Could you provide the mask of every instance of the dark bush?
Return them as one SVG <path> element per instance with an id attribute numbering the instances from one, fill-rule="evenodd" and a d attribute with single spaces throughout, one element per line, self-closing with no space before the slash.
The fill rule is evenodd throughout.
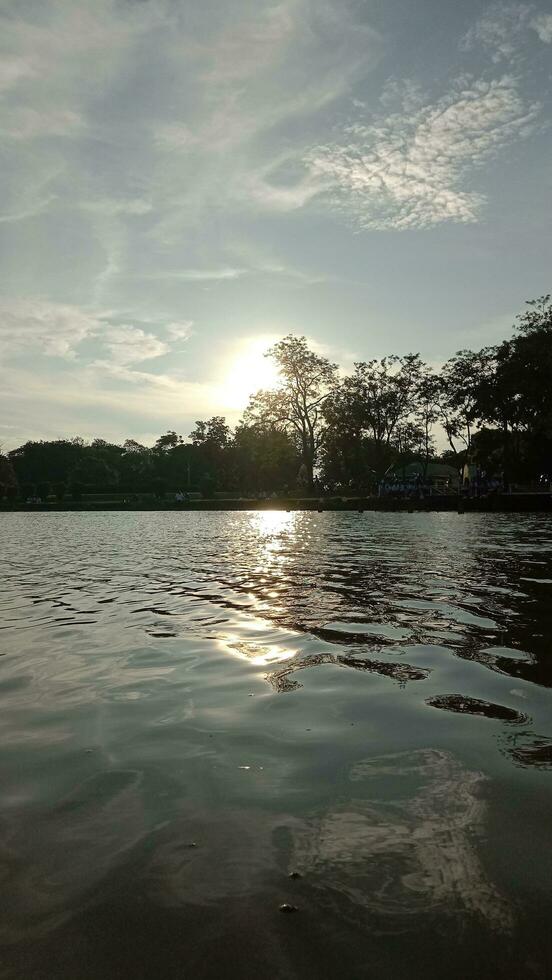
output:
<path id="1" fill-rule="evenodd" d="M 82 499 L 83 488 L 81 483 L 75 482 L 71 486 L 71 496 L 73 501 L 78 502 Z"/>
<path id="2" fill-rule="evenodd" d="M 154 478 L 151 482 L 151 488 L 154 495 L 156 499 L 160 500 L 164 499 L 165 495 L 167 491 L 167 485 L 166 481 L 162 478 Z"/>
<path id="3" fill-rule="evenodd" d="M 40 481 L 37 485 L 37 495 L 41 500 L 46 501 L 49 496 L 51 492 L 51 485 L 49 481 Z"/>

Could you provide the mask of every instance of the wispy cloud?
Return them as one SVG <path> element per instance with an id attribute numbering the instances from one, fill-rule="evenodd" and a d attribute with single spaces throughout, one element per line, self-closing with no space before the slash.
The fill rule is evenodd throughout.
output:
<path id="1" fill-rule="evenodd" d="M 475 171 L 495 154 L 514 140 L 526 137 L 533 131 L 540 107 L 535 103 L 527 104 L 521 96 L 516 79 L 505 75 L 500 80 L 467 82 L 460 80 L 447 95 L 432 103 L 413 106 L 409 91 L 407 111 L 404 103 L 397 112 L 377 118 L 367 124 L 357 123 L 345 130 L 342 141 L 317 148 L 306 158 L 311 170 L 332 182 L 328 201 L 361 228 L 424 228 L 444 221 L 469 222 L 476 220 L 485 198 L 470 186 Z"/>
<path id="2" fill-rule="evenodd" d="M 83 121 L 79 113 L 69 109 L 52 109 L 48 111 L 39 111 L 29 106 L 6 108 L 0 116 L 0 135 L 11 140 L 28 140 L 39 136 L 54 137 L 60 137 L 73 134 L 82 127 Z"/>
<path id="3" fill-rule="evenodd" d="M 552 14 L 540 14 L 531 19 L 531 26 L 533 30 L 535 30 L 538 36 L 543 43 L 550 44 L 552 43 Z"/>
<path id="4" fill-rule="evenodd" d="M 531 39 L 530 31 L 535 31 L 542 43 L 552 43 L 552 13 L 539 13 L 534 3 L 514 2 L 494 2 L 489 5 L 482 16 L 472 26 L 461 41 L 461 49 L 471 52 L 479 46 L 490 53 L 493 62 L 498 63 L 504 60 L 515 63 L 520 61 L 529 54 L 527 46 Z"/>
<path id="5" fill-rule="evenodd" d="M 167 334 L 171 340 L 180 341 L 187 340 L 193 335 L 193 325 L 192 321 L 184 321 L 182 322 L 172 322 L 166 325 L 166 330 Z"/>
<path id="6" fill-rule="evenodd" d="M 140 216 L 149 213 L 152 209 L 152 202 L 141 198 L 128 198 L 124 199 L 112 198 L 107 197 L 81 202 L 80 206 L 83 210 L 98 214 L 115 215 L 133 215 Z"/>
<path id="7" fill-rule="evenodd" d="M 188 339 L 191 335 L 191 321 L 173 322 L 161 326 L 167 337 L 166 341 L 156 333 L 131 324 L 121 323 L 114 319 L 115 315 L 108 311 L 97 313 L 85 310 L 73 305 L 61 304 L 41 299 L 5 299 L 0 302 L 0 351 L 6 357 L 22 351 L 31 351 L 37 354 L 74 361 L 83 342 L 94 338 L 96 347 L 105 353 L 90 362 L 96 364 L 100 362 L 123 367 L 160 357 L 168 353 L 173 342 Z M 90 361 L 90 355 L 84 359 Z"/>
<path id="8" fill-rule="evenodd" d="M 532 4 L 520 3 L 495 2 L 489 5 L 483 16 L 478 19 L 462 40 L 461 47 L 465 50 L 473 50 L 476 46 L 480 45 L 491 53 L 492 60 L 497 63 L 504 59 L 511 60 L 518 48 L 520 37 L 527 27 L 533 10 Z"/>
<path id="9" fill-rule="evenodd" d="M 228 267 L 219 267 L 217 268 L 196 268 L 169 270 L 164 270 L 148 273 L 145 278 L 160 280 L 180 280 L 186 282 L 206 282 L 237 279 L 249 273 L 247 269 Z"/>
<path id="10" fill-rule="evenodd" d="M 169 345 L 158 337 L 139 328 L 127 325 L 110 326 L 103 336 L 103 345 L 107 348 L 112 363 L 124 366 L 159 357 L 167 353 L 170 349 Z"/>
<path id="11" fill-rule="evenodd" d="M 25 350 L 31 350 L 51 356 L 66 358 L 74 358 L 76 348 L 84 339 L 101 331 L 104 325 L 101 319 L 94 315 L 74 306 L 37 299 L 0 300 L 0 349 L 4 354 Z"/>
<path id="12" fill-rule="evenodd" d="M 412 21 L 413 39 L 405 38 L 396 14 L 403 0 L 376 5 L 355 0 L 233 0 L 195 4 L 163 0 L 0 0 L 0 126 L 3 172 L 0 223 L 4 237 L 2 289 L 8 297 L 0 306 L 0 349 L 5 363 L 0 389 L 22 388 L 7 408 L 35 434 L 42 429 L 48 398 L 60 427 L 68 404 L 103 406 L 108 425 L 110 408 L 137 416 L 168 412 L 162 423 L 176 424 L 186 398 L 196 398 L 194 412 L 222 410 L 208 385 L 189 386 L 179 369 L 209 380 L 224 337 L 232 330 L 314 331 L 330 333 L 332 317 L 356 319 L 372 245 L 350 230 L 418 228 L 479 219 L 496 174 L 486 163 L 540 126 L 538 98 L 547 103 L 542 71 L 552 37 L 552 18 L 542 0 L 480 4 L 483 14 L 463 40 L 453 32 L 445 39 L 454 81 L 437 75 L 443 51 L 412 80 L 399 77 L 413 66 L 408 47 L 431 28 L 432 5 L 417 5 Z M 20 372 L 26 354 L 44 376 L 44 384 Z M 329 283 L 352 287 L 331 300 Z M 22 392 L 26 383 L 34 394 L 27 403 Z M 179 356 L 192 331 L 194 342 Z M 134 431 L 147 430 L 143 418 Z"/>

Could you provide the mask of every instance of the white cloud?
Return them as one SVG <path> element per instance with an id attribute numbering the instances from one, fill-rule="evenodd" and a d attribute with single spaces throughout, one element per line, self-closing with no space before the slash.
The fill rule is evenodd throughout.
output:
<path id="1" fill-rule="evenodd" d="M 304 206 L 315 191 L 308 176 L 302 185 L 282 186 L 272 180 L 275 160 L 284 146 L 290 147 L 288 155 L 297 165 L 312 138 L 300 130 L 302 120 L 310 127 L 361 79 L 368 75 L 380 57 L 383 41 L 367 22 L 365 12 L 349 0 L 281 0 L 276 4 L 259 1 L 255 4 L 234 3 L 231 15 L 219 17 L 221 26 L 204 39 L 187 42 L 188 63 L 194 67 L 191 83 L 182 82 L 188 97 L 184 108 L 163 120 L 155 119 L 151 129 L 158 173 L 170 202 L 150 235 L 165 247 L 174 246 L 191 227 L 202 229 L 205 215 L 294 210 Z M 177 76 L 182 72 L 182 41 L 167 50 L 168 61 Z M 284 134 L 292 127 L 294 131 L 291 139 Z"/>
<path id="2" fill-rule="evenodd" d="M 118 369 L 127 370 L 131 365 L 162 356 L 170 351 L 170 344 L 153 333 L 132 325 L 113 323 L 109 312 L 89 312 L 72 305 L 60 304 L 45 300 L 8 299 L 0 301 L 0 351 L 7 355 L 23 351 L 33 352 L 52 357 L 74 360 L 77 350 L 83 341 L 92 339 L 107 351 L 108 357 L 93 359 L 90 363 L 97 367 L 103 366 L 112 373 Z M 191 322 L 186 321 L 179 323 L 170 323 L 166 329 L 170 341 L 187 339 L 191 333 Z"/>
<path id="3" fill-rule="evenodd" d="M 154 126 L 153 131 L 154 143 L 159 149 L 178 150 L 188 150 L 198 143 L 198 139 L 187 125 L 183 123 L 174 124 L 168 123 Z"/>
<path id="4" fill-rule="evenodd" d="M 263 210 L 284 212 L 296 210 L 302 208 L 313 198 L 327 187 L 330 182 L 324 174 L 310 172 L 301 177 L 297 182 L 289 186 L 275 184 L 270 181 L 271 173 L 277 168 L 271 163 L 262 173 L 251 173 L 244 183 L 243 190 L 244 195 L 251 202 L 257 203 Z"/>
<path id="5" fill-rule="evenodd" d="M 170 349 L 169 345 L 153 334 L 147 333 L 142 329 L 127 325 L 110 326 L 103 337 L 103 343 L 109 352 L 111 364 L 124 366 L 165 355 Z"/>
<path id="6" fill-rule="evenodd" d="M 543 43 L 552 43 L 552 14 L 546 13 L 535 14 L 535 4 L 522 2 L 516 3 L 495 2 L 490 5 L 483 16 L 475 23 L 462 40 L 461 47 L 468 51 L 480 46 L 490 52 L 493 61 L 497 63 L 503 60 L 515 61 L 520 59 L 529 36 L 528 29 L 534 30 Z"/>
<path id="7" fill-rule="evenodd" d="M 166 331 L 171 340 L 179 341 L 184 340 L 188 340 L 192 335 L 193 331 L 192 327 L 193 327 L 192 321 L 184 321 L 182 322 L 172 322 L 167 324 Z"/>
<path id="8" fill-rule="evenodd" d="M 6 54 L 0 61 L 0 93 L 3 93 L 17 85 L 23 79 L 32 77 L 35 73 L 31 60 L 25 57 L 11 57 Z"/>
<path id="9" fill-rule="evenodd" d="M 69 109 L 51 109 L 47 111 L 40 111 L 30 107 L 16 107 L 12 109 L 8 108 L 0 115 L 0 134 L 12 140 L 28 140 L 39 136 L 56 137 L 72 135 L 82 127 L 82 118 L 78 113 Z"/>
<path id="10" fill-rule="evenodd" d="M 505 75 L 501 80 L 460 83 L 445 97 L 414 110 L 410 102 L 408 110 L 377 118 L 372 123 L 348 126 L 342 141 L 315 149 L 306 159 L 312 171 L 331 181 L 333 189 L 328 199 L 360 228 L 413 228 L 427 227 L 444 221 L 467 222 L 475 221 L 485 199 L 470 186 L 474 171 L 514 140 L 526 137 L 533 131 L 540 106 L 524 103 L 514 78 Z"/>
<path id="11" fill-rule="evenodd" d="M 14 448 L 27 438 L 56 438 L 75 435 L 76 431 L 120 440 L 156 426 L 160 432 L 170 427 L 185 433 L 191 431 L 195 418 L 212 416 L 220 407 L 217 388 L 213 385 L 136 371 L 106 362 L 86 366 L 76 363 L 70 374 L 35 373 L 21 368 L 10 369 L 0 380 L 4 397 L 10 406 L 9 447 L 6 440 L 5 450 Z"/>
<path id="12" fill-rule="evenodd" d="M 504 59 L 511 60 L 517 50 L 521 35 L 526 27 L 533 8 L 531 4 L 495 2 L 490 5 L 484 14 L 467 33 L 462 42 L 462 47 L 466 50 L 471 50 L 479 44 L 491 52 L 492 60 L 497 63 Z"/>
<path id="13" fill-rule="evenodd" d="M 552 14 L 540 14 L 533 18 L 530 25 L 536 32 L 543 43 L 550 44 L 552 43 Z"/>
<path id="14" fill-rule="evenodd" d="M 238 279 L 248 273 L 247 269 L 231 267 L 220 267 L 216 268 L 194 268 L 174 270 L 165 270 L 146 274 L 146 278 L 151 279 L 181 280 L 187 282 L 203 282 Z"/>
<path id="15" fill-rule="evenodd" d="M 146 4 L 140 16 L 132 16 L 132 5 L 127 5 L 127 12 L 113 0 L 98 0 L 94 4 L 78 3 L 73 0 L 59 0 L 45 5 L 35 23 L 24 2 L 3 17 L 0 28 L 0 58 L 4 66 L 0 72 L 0 81 L 4 89 L 10 89 L 16 101 L 0 104 L 0 132 L 13 138 L 29 140 L 38 137 L 64 135 L 82 124 L 82 112 L 89 97 L 93 95 L 99 83 L 105 84 L 112 73 L 120 70 L 123 56 L 128 53 L 133 40 L 145 30 L 152 19 Z"/>
<path id="16" fill-rule="evenodd" d="M 27 204 L 19 207 L 19 209 L 15 208 L 3 214 L 0 214 L 0 223 L 7 223 L 7 224 L 24 220 L 28 218 L 33 217 L 43 212 L 57 199 L 57 195 L 51 194 L 41 198 L 35 198 Z"/>
<path id="17" fill-rule="evenodd" d="M 116 199 L 118 198 L 98 198 L 98 199 L 81 202 L 81 208 L 86 211 L 99 214 L 110 215 L 117 215 L 124 214 L 140 216 L 149 213 L 152 209 L 152 204 L 150 201 L 140 198 Z"/>
<path id="18" fill-rule="evenodd" d="M 85 338 L 96 334 L 103 329 L 103 322 L 96 316 L 77 307 L 38 299 L 0 300 L 0 352 L 9 353 L 27 349 L 48 355 L 66 358 L 72 358 L 77 347 Z"/>

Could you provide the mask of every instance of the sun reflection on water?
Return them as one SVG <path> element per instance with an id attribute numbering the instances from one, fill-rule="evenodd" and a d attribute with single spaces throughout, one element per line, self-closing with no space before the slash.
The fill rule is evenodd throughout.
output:
<path id="1" fill-rule="evenodd" d="M 223 650 L 256 666 L 269 666 L 290 659 L 299 652 L 295 649 L 289 649 L 275 643 L 265 644 L 254 642 L 245 641 L 235 634 L 228 634 L 220 640 Z"/>

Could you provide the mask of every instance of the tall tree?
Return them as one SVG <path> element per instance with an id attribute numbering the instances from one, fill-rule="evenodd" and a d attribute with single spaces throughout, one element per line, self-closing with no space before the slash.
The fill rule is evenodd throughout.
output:
<path id="1" fill-rule="evenodd" d="M 312 488 L 315 468 L 327 428 L 322 407 L 337 383 L 337 365 L 309 349 L 305 336 L 297 337 L 289 335 L 269 349 L 266 356 L 275 360 L 281 381 L 280 386 L 274 390 L 257 392 L 252 398 L 245 414 L 245 421 L 250 424 L 258 424 L 265 426 L 282 427 L 294 433 L 297 438 L 308 486 Z"/>
<path id="2" fill-rule="evenodd" d="M 291 434 L 280 428 L 264 427 L 242 423 L 236 429 L 232 448 L 233 468 L 237 488 L 244 490 L 284 491 L 294 485 L 300 464 L 300 458 L 296 441 Z"/>
<path id="3" fill-rule="evenodd" d="M 394 450 L 400 432 L 404 438 L 406 423 L 416 410 L 422 365 L 419 355 L 409 354 L 403 357 L 393 356 L 356 363 L 354 373 L 346 378 L 329 401 L 325 412 L 334 432 L 339 426 L 345 439 L 358 441 L 368 438 L 376 476 L 381 477 L 396 457 Z"/>
<path id="4" fill-rule="evenodd" d="M 193 460 L 192 465 L 194 482 L 200 485 L 205 496 L 209 496 L 214 489 L 228 489 L 231 479 L 231 456 L 230 452 L 232 433 L 223 416 L 214 416 L 206 421 L 198 420 L 194 429 L 190 434 L 193 446 Z"/>
<path id="5" fill-rule="evenodd" d="M 439 403 L 441 420 L 450 446 L 456 455 L 461 451 L 469 451 L 475 426 L 481 415 L 479 404 L 482 384 L 491 376 L 494 353 L 493 348 L 485 348 L 478 352 L 467 350 L 459 351 L 445 363 L 441 372 L 440 381 L 441 390 Z"/>
<path id="6" fill-rule="evenodd" d="M 8 457 L 2 454 L 0 446 L 0 498 L 11 487 L 15 488 L 17 485 L 17 478 L 12 464 Z"/>
<path id="7" fill-rule="evenodd" d="M 167 453 L 183 443 L 183 438 L 173 430 L 169 430 L 165 434 L 160 436 L 156 441 L 153 448 L 153 452 Z"/>
<path id="8" fill-rule="evenodd" d="M 421 436 L 421 446 L 423 458 L 424 473 L 425 477 L 430 459 L 435 449 L 435 440 L 433 434 L 433 429 L 441 414 L 440 406 L 441 390 L 440 376 L 434 374 L 427 366 L 422 365 L 417 387 L 416 399 L 417 403 L 415 411 L 415 421 Z"/>

